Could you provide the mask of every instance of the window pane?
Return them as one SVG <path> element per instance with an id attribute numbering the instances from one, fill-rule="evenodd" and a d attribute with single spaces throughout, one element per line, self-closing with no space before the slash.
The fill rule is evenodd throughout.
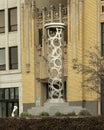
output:
<path id="1" fill-rule="evenodd" d="M 102 6 L 102 12 L 104 12 L 104 6 Z"/>
<path id="2" fill-rule="evenodd" d="M 8 17 L 9 20 L 9 31 L 16 31 L 17 29 L 17 8 L 12 8 L 10 9 L 9 10 L 9 16 L 8 14 L 9 18 Z"/>
<path id="3" fill-rule="evenodd" d="M 13 110 L 13 104 L 12 103 L 8 103 L 8 107 L 7 114 L 8 117 L 11 117 L 11 114 Z"/>
<path id="4" fill-rule="evenodd" d="M 6 32 L 5 31 L 5 19 L 4 14 L 4 10 L 0 10 L 0 33 Z"/>
<path id="5" fill-rule="evenodd" d="M 7 89 L 9 88 L 5 89 L 5 99 L 9 99 L 9 89 Z"/>
<path id="6" fill-rule="evenodd" d="M 67 28 L 65 28 L 64 33 L 64 42 L 65 40 L 67 44 Z"/>
<path id="7" fill-rule="evenodd" d="M 104 57 L 104 44 L 102 44 L 101 48 L 102 46 L 102 54 Z"/>
<path id="8" fill-rule="evenodd" d="M 104 44 L 104 32 L 102 32 L 102 44 Z"/>
<path id="9" fill-rule="evenodd" d="M 10 88 L 10 99 L 14 99 L 14 88 Z"/>
<path id="10" fill-rule="evenodd" d="M 5 63 L 5 49 L 3 48 L 1 49 L 0 50 L 0 65 L 6 64 Z"/>
<path id="11" fill-rule="evenodd" d="M 5 66 L 6 68 L 5 63 L 5 50 L 6 49 L 2 48 L 0 50 L 0 70 L 5 70 Z"/>
<path id="12" fill-rule="evenodd" d="M 15 115 L 19 115 L 19 99 L 16 99 L 15 96 L 18 98 L 18 94 L 19 96 L 18 92 L 18 88 L 17 87 L 15 88 L 0 88 L 0 117 L 7 117 L 11 116 L 12 111 L 14 106 L 17 106 L 18 108 L 16 112 L 15 111 Z"/>
<path id="13" fill-rule="evenodd" d="M 101 30 L 103 33 L 104 29 L 104 23 L 102 23 L 101 26 Z"/>
<path id="14" fill-rule="evenodd" d="M 9 68 L 12 69 L 18 69 L 18 51 L 17 47 L 10 47 L 9 50 Z"/>
<path id="15" fill-rule="evenodd" d="M 6 103 L 0 102 L 0 117 L 6 117 Z"/>
<path id="16" fill-rule="evenodd" d="M 39 31 L 39 44 L 42 48 L 42 36 L 43 34 L 42 29 L 37 30 Z"/>
<path id="17" fill-rule="evenodd" d="M 19 99 L 19 89 L 17 88 L 15 88 L 15 99 Z"/>
<path id="18" fill-rule="evenodd" d="M 10 17 L 11 15 L 10 20 L 11 25 L 16 25 L 17 23 L 17 8 L 12 8 L 14 9 L 10 9 Z"/>
<path id="19" fill-rule="evenodd" d="M 1 88 L 0 91 L 0 100 L 4 100 L 4 95 L 5 97 L 4 93 L 4 89 Z"/>
<path id="20" fill-rule="evenodd" d="M 104 23 L 102 23 L 101 26 L 101 52 L 102 50 L 101 54 L 103 57 L 104 53 Z"/>

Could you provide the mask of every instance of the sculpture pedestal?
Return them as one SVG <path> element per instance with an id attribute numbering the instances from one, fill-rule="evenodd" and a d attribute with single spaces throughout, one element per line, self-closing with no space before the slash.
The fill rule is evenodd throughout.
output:
<path id="1" fill-rule="evenodd" d="M 52 104 L 57 103 L 64 103 L 65 101 L 61 98 L 57 99 L 49 99 L 48 98 L 47 103 L 54 103 Z M 45 104 L 46 104 L 46 103 L 45 102 Z"/>
<path id="2" fill-rule="evenodd" d="M 69 114 L 67 113 L 75 112 L 77 115 L 82 109 L 82 107 L 80 106 L 69 106 L 69 103 L 65 102 L 57 103 L 51 103 L 47 102 L 43 105 L 45 106 L 38 107 L 34 107 L 28 110 L 29 113 L 33 115 L 38 115 L 42 112 L 48 112 L 50 116 L 51 115 L 55 115 L 56 112 L 60 112 L 64 114 Z"/>

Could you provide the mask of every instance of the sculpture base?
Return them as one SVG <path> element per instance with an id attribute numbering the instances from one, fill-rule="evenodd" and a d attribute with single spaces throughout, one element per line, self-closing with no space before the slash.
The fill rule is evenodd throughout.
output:
<path id="1" fill-rule="evenodd" d="M 58 99 L 49 99 L 48 98 L 47 103 L 64 103 L 65 102 L 64 99 L 60 98 Z"/>
<path id="2" fill-rule="evenodd" d="M 48 115 L 55 115 L 56 112 L 60 112 L 64 114 L 69 114 L 67 113 L 75 112 L 77 115 L 82 109 L 82 107 L 80 106 L 70 106 L 68 102 L 62 102 L 60 103 L 54 102 L 54 104 L 52 100 L 48 100 L 44 105 L 45 106 L 42 106 L 34 107 L 28 110 L 29 113 L 33 115 L 38 115 L 42 112 L 46 112 L 50 114 Z"/>

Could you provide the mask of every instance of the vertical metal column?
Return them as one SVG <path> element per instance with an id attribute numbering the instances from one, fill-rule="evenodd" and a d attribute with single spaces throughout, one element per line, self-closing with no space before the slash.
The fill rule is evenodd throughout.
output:
<path id="1" fill-rule="evenodd" d="M 64 23 L 49 23 L 45 25 L 46 30 L 47 28 L 48 39 L 49 43 L 48 44 L 49 49 L 48 60 L 48 66 L 49 82 L 48 80 L 49 86 L 48 84 L 49 92 L 49 102 L 55 103 L 56 102 L 64 102 L 63 98 L 64 94 L 64 90 L 63 75 L 63 41 L 62 43 L 63 36 L 63 32 L 65 25 Z"/>

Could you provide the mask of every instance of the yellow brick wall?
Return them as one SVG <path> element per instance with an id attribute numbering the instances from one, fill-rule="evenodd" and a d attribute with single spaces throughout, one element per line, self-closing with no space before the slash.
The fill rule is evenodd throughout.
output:
<path id="1" fill-rule="evenodd" d="M 93 92 L 90 92 L 83 88 L 83 84 L 82 83 L 85 78 L 81 73 L 77 73 L 75 68 L 73 68 L 73 64 L 74 52 L 74 50 L 76 54 L 77 65 L 80 64 L 88 64 L 88 57 L 84 56 L 88 53 L 86 52 L 92 50 L 94 51 L 94 48 L 97 44 L 97 24 L 98 26 L 97 19 L 97 1 L 95 0 L 84 0 L 83 2 L 83 6 L 79 3 L 75 4 L 74 6 L 75 1 L 76 0 L 73 0 L 73 6 L 69 8 L 72 8 L 69 10 L 68 19 L 68 39 L 67 50 L 67 54 L 68 60 L 67 58 L 68 64 L 67 62 L 68 67 L 67 84 L 67 101 L 73 101 L 92 100 L 96 100 L 97 98 L 97 94 Z M 35 26 L 33 22 L 33 25 L 30 21 L 31 28 L 31 32 L 29 32 L 29 54 L 30 70 L 27 74 L 26 67 L 26 52 L 27 54 L 26 47 L 26 39 L 27 35 L 24 27 L 24 29 L 22 29 L 23 33 L 22 32 L 23 37 L 22 52 L 22 65 L 23 91 L 23 102 L 26 103 L 34 103 L 35 101 L 35 86 L 36 88 L 35 83 L 35 58 L 34 39 L 35 35 L 33 31 L 32 30 Z M 73 36 L 74 35 L 76 47 L 73 51 Z M 73 10 L 73 7 L 76 7 L 76 8 L 76 12 L 71 13 L 69 12 Z M 73 23 L 75 27 L 75 34 L 73 31 Z M 75 20 L 75 25 L 73 22 L 74 18 Z M 76 6 L 77 4 L 80 6 L 78 7 L 77 8 Z M 73 14 L 75 13 L 75 17 Z M 26 26 L 25 25 L 23 22 L 24 26 Z M 24 11 L 25 13 L 27 12 L 25 11 Z"/>
<path id="2" fill-rule="evenodd" d="M 98 27 L 97 29 L 98 24 L 97 21 L 98 23 L 97 19 L 98 15 L 97 9 L 98 9 L 97 1 L 95 0 L 85 0 L 84 3 L 85 7 L 84 5 L 84 53 L 83 58 L 84 64 L 88 64 L 88 57 L 84 56 L 85 55 L 89 52 L 87 51 L 93 52 L 91 51 L 95 52 L 96 51 L 95 46 L 96 48 L 98 44 L 97 42 L 98 34 L 97 36 L 97 31 Z M 90 92 L 85 90 L 85 99 L 88 100 L 95 100 L 97 99 L 97 95 L 94 91 Z"/>
<path id="3" fill-rule="evenodd" d="M 26 55 L 25 48 L 23 48 L 23 54 L 21 55 L 23 55 L 22 59 L 23 57 L 22 64 L 23 62 L 22 69 L 22 77 L 23 83 L 22 81 L 23 91 L 23 103 L 34 103 L 35 101 L 35 82 L 34 78 L 35 80 L 35 76 L 34 73 L 35 75 L 34 64 L 35 66 L 34 61 L 34 49 L 32 48 L 29 50 L 31 51 L 30 56 L 31 57 L 30 60 L 30 72 L 26 72 L 26 64 L 25 57 L 26 57 L 25 53 Z"/>
<path id="4" fill-rule="evenodd" d="M 26 6 L 25 8 L 24 6 L 24 12 L 22 18 L 23 16 L 22 21 L 22 26 L 23 24 L 22 31 L 22 44 L 23 42 L 22 47 L 22 83 L 23 89 L 22 87 L 23 91 L 23 103 L 34 103 L 35 101 L 35 59 L 34 61 L 35 57 L 34 59 L 35 54 L 34 43 L 34 35 L 35 37 L 34 30 L 34 18 L 33 20 L 32 15 L 30 15 L 32 13 L 29 13 L 29 16 L 28 18 L 24 16 L 27 16 L 26 12 L 27 13 L 28 13 L 27 10 Z M 26 66 L 27 62 L 30 64 L 30 67 L 27 68 Z M 27 44 L 27 36 L 28 38 L 28 47 Z M 28 27 L 28 32 L 26 29 L 27 25 Z M 28 22 L 26 25 L 26 20 L 28 20 Z M 28 53 L 27 51 L 28 49 Z"/>
<path id="5" fill-rule="evenodd" d="M 81 8 L 81 4 L 79 7 L 80 11 L 79 9 L 78 20 L 78 24 L 75 24 L 76 31 L 75 38 L 76 48 L 75 50 L 77 62 L 79 64 L 83 64 L 87 65 L 89 60 L 87 56 L 85 56 L 88 52 L 89 51 L 96 51 L 94 50 L 97 45 L 97 24 L 98 26 L 97 19 L 97 14 L 98 16 L 97 9 L 97 1 L 95 0 L 84 0 L 83 3 L 83 9 Z M 75 23 L 70 23 L 74 20 L 70 18 L 72 17 L 71 15 L 69 19 L 68 17 L 68 31 L 69 29 L 68 38 L 68 46 L 67 50 L 68 54 L 68 73 L 67 90 L 67 97 L 68 101 L 74 101 L 91 100 L 95 100 L 97 99 L 97 95 L 94 91 L 90 92 L 82 87 L 83 85 L 82 83 L 85 78 L 82 74 L 78 73 L 76 73 L 75 69 L 73 69 L 73 34 L 74 36 L 73 29 L 73 25 L 71 25 Z M 76 17 L 75 18 L 76 20 Z"/>
<path id="6" fill-rule="evenodd" d="M 73 7 L 70 7 L 71 9 L 71 13 L 68 19 L 69 19 L 68 22 L 69 26 L 68 27 L 69 32 L 68 35 L 69 36 L 68 41 L 69 41 L 68 44 L 67 53 L 68 51 L 68 71 L 67 88 L 67 100 L 70 101 L 81 101 L 82 99 L 82 75 L 76 72 L 76 71 L 73 67 L 73 59 L 76 58 L 75 60 L 78 60 L 78 62 L 82 63 L 82 34 L 81 36 L 82 32 L 82 12 L 79 13 L 81 14 L 77 14 L 78 12 L 78 6 L 76 10 L 76 6 L 75 1 L 72 3 L 70 3 L 75 5 L 70 5 Z M 73 10 L 73 8 L 75 8 L 75 12 L 72 12 Z M 73 48 L 74 43 L 76 47 L 74 48 L 76 49 L 73 49 L 74 47 Z M 74 29 L 75 29 L 73 33 L 73 26 L 75 26 Z M 73 39 L 75 39 L 75 43 L 73 41 Z M 77 17 L 75 16 L 78 15 Z M 77 22 L 76 20 L 77 18 Z"/>

